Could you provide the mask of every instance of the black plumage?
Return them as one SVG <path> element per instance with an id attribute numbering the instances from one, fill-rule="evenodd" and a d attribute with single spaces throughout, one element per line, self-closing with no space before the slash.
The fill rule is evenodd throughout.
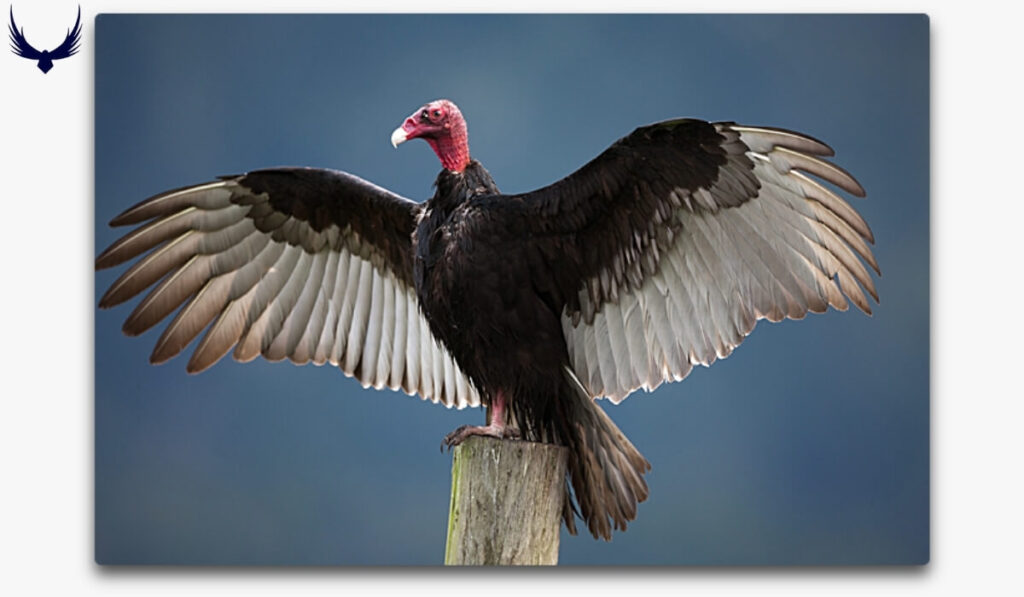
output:
<path id="1" fill-rule="evenodd" d="M 112 307 L 156 285 L 128 317 L 124 330 L 133 335 L 151 327 L 184 304 L 157 343 L 152 359 L 156 363 L 176 355 L 206 329 L 187 367 L 201 372 L 233 348 L 235 357 L 335 364 L 367 386 L 398 388 L 450 406 L 489 406 L 488 426 L 456 430 L 445 441 L 452 445 L 475 433 L 557 443 L 570 448 L 564 521 L 575 533 L 575 510 L 595 537 L 610 538 L 612 529 L 624 529 L 649 491 L 643 477 L 650 465 L 593 400 L 605 396 L 617 402 L 633 391 L 684 378 L 694 364 L 708 365 L 731 352 L 761 317 L 776 321 L 853 303 L 870 313 L 864 290 L 877 300 L 872 279 L 862 262 L 879 271 L 868 247 L 870 229 L 844 200 L 805 172 L 858 196 L 864 192 L 850 175 L 820 158 L 832 150 L 812 138 L 783 130 L 681 119 L 640 127 L 567 178 L 531 193 L 504 196 L 481 164 L 470 158 L 462 115 L 452 103 L 441 99 L 415 112 L 393 136 L 394 144 L 423 136 L 444 164 L 433 197 L 421 205 L 343 172 L 296 168 L 260 170 L 158 195 L 126 211 L 111 223 L 141 225 L 96 258 L 99 269 L 142 256 L 106 292 L 99 306 Z"/>

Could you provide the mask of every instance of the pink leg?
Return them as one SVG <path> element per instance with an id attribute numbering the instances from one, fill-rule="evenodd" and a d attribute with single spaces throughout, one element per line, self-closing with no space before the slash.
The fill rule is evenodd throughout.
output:
<path id="1" fill-rule="evenodd" d="M 480 435 L 500 438 L 519 438 L 520 434 L 518 429 L 506 425 L 506 401 L 503 391 L 498 391 L 490 406 L 490 423 L 485 426 L 462 426 L 447 435 L 442 442 L 442 451 L 445 446 L 450 448 L 459 444 L 472 435 Z"/>

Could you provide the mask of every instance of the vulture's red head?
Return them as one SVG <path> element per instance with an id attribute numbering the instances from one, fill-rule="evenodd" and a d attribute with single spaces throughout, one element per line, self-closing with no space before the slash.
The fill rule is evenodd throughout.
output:
<path id="1" fill-rule="evenodd" d="M 456 172 L 462 172 L 470 161 L 466 123 L 458 107 L 451 100 L 439 99 L 424 105 L 406 119 L 402 125 L 394 131 L 391 137 L 392 144 L 396 147 L 409 139 L 422 138 L 429 143 L 446 169 Z"/>

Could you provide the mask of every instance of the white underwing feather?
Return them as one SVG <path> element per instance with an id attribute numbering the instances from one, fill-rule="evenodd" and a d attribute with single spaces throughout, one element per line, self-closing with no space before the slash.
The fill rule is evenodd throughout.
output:
<path id="1" fill-rule="evenodd" d="M 658 233 L 659 251 L 644 253 L 656 263 L 644 265 L 641 278 L 626 283 L 599 275 L 585 281 L 580 290 L 580 314 L 564 313 L 563 326 L 574 373 L 590 395 L 619 401 L 637 388 L 652 389 L 663 381 L 684 379 L 694 364 L 708 365 L 729 355 L 753 329 L 759 319 L 803 318 L 806 313 L 848 308 L 847 298 L 870 314 L 868 297 L 878 298 L 868 267 L 879 271 L 868 244 L 874 240 L 864 220 L 843 199 L 808 175 L 816 176 L 852 194 L 863 195 L 862 187 L 844 170 L 816 156 L 832 156 L 832 149 L 817 140 L 784 130 L 721 124 L 716 127 L 728 141 L 723 148 L 731 157 L 745 150 L 760 185 L 754 197 L 736 195 L 751 192 L 749 173 L 731 170 L 744 159 L 732 157 L 710 189 L 672 189 L 666 199 L 674 211 L 670 219 L 660 214 L 653 223 L 659 227 L 670 221 L 677 224 L 671 235 Z M 622 263 L 615 266 L 637 274 L 636 264 Z"/>
<path id="2" fill-rule="evenodd" d="M 449 353 L 438 351 L 442 355 L 443 367 L 443 375 L 444 385 L 443 389 L 444 395 L 449 397 L 449 399 L 454 400 L 456 395 L 454 364 Z"/>
<path id="3" fill-rule="evenodd" d="M 404 389 L 403 380 L 406 367 L 406 357 L 408 346 L 407 328 L 409 324 L 407 304 L 407 291 L 400 286 L 396 284 L 394 288 L 394 330 L 392 342 L 391 370 L 388 382 L 390 387 L 394 389 Z"/>
<path id="4" fill-rule="evenodd" d="M 217 320 L 211 327 L 193 354 L 187 367 L 190 372 L 201 371 L 219 360 L 238 340 L 246 323 L 243 311 L 252 305 L 248 298 L 256 279 L 282 253 L 280 246 L 270 245 L 263 248 L 254 260 L 237 270 L 229 272 L 213 279 L 179 315 L 176 324 L 172 323 L 165 332 L 165 340 L 157 344 L 164 345 L 163 351 L 169 346 L 170 334 L 188 317 L 190 326 L 189 341 L 204 326 L 216 316 Z M 180 344 L 174 352 L 165 356 L 169 358 L 182 349 L 185 344 Z"/>
<path id="5" fill-rule="evenodd" d="M 419 333 L 420 347 L 419 351 L 420 357 L 420 386 L 419 393 L 424 396 L 429 398 L 436 402 L 440 397 L 436 390 L 434 378 L 434 356 L 435 352 L 431 344 L 432 337 L 426 320 L 422 315 L 417 318 L 419 329 Z"/>
<path id="6" fill-rule="evenodd" d="M 303 362 L 312 361 L 316 364 L 316 357 L 324 342 L 324 336 L 333 334 L 333 326 L 327 322 L 332 315 L 331 303 L 334 297 L 336 286 L 338 282 L 339 262 L 342 253 L 335 251 L 325 251 L 328 255 L 321 286 L 318 291 L 314 307 L 302 338 L 297 346 L 296 351 L 301 347 L 306 346 L 307 356 Z M 293 355 L 293 359 L 298 358 L 297 352 Z"/>
<path id="7" fill-rule="evenodd" d="M 366 386 L 372 386 L 376 384 L 377 361 L 380 355 L 381 338 L 383 333 L 384 300 L 383 285 L 383 278 L 373 269 L 370 299 L 370 307 L 367 317 L 366 332 L 362 354 L 359 378 Z"/>
<path id="8" fill-rule="evenodd" d="M 207 210 L 213 210 L 229 206 L 232 190 L 238 188 L 236 183 L 225 181 L 219 181 L 170 192 L 160 195 L 127 210 L 115 218 L 110 224 L 116 226 L 139 223 L 149 219 L 175 213 L 190 207 L 195 207 Z"/>
<path id="9" fill-rule="evenodd" d="M 444 395 L 444 353 L 439 349 L 436 339 L 431 335 L 427 341 L 432 359 L 432 366 L 431 377 L 433 382 L 431 391 L 435 401 L 440 400 Z"/>
<path id="10" fill-rule="evenodd" d="M 389 384 L 390 372 L 393 365 L 392 360 L 395 322 L 396 318 L 395 305 L 395 281 L 390 276 L 386 276 L 382 285 L 383 303 L 383 310 L 381 320 L 382 325 L 378 350 L 377 365 L 374 375 L 374 385 L 379 389 Z"/>
<path id="11" fill-rule="evenodd" d="M 349 333 L 352 328 L 353 315 L 359 291 L 359 286 L 362 269 L 363 261 L 356 256 L 346 252 L 343 256 L 348 255 L 348 263 L 347 278 L 344 285 L 344 293 L 339 312 L 338 322 L 335 331 L 335 339 L 331 354 L 331 363 L 345 371 L 344 363 L 348 348 Z"/>
<path id="12" fill-rule="evenodd" d="M 198 232 L 188 231 L 177 238 L 162 246 L 134 264 L 113 283 L 101 299 L 100 306 L 106 308 L 114 306 L 132 298 L 172 271 L 179 268 L 195 255 L 195 249 L 199 241 Z"/>
<path id="13" fill-rule="evenodd" d="M 259 326 L 259 320 L 252 330 L 262 327 L 262 332 L 259 338 L 260 353 L 267 359 L 273 361 L 282 360 L 288 356 L 283 341 L 275 345 L 274 341 L 280 334 L 307 284 L 310 273 L 315 261 L 315 257 L 303 250 L 293 272 L 276 297 L 272 300 L 260 319 L 265 322 L 263 326 Z"/>
<path id="14" fill-rule="evenodd" d="M 346 343 L 347 348 L 342 367 L 345 374 L 354 375 L 362 357 L 368 320 L 372 299 L 372 289 L 373 269 L 371 264 L 363 260 L 360 265 L 360 271 L 356 291 L 355 304 L 353 310 L 352 319 Z"/>
<path id="15" fill-rule="evenodd" d="M 280 256 L 268 270 L 266 274 L 252 290 L 252 297 L 246 311 L 247 325 L 241 341 L 236 347 L 233 357 L 243 363 L 259 356 L 262 349 L 262 340 L 263 332 L 269 320 L 265 315 L 268 307 L 276 298 L 295 271 L 295 267 L 304 253 L 301 249 L 292 246 L 280 245 L 285 247 Z"/>
<path id="16" fill-rule="evenodd" d="M 420 316 L 416 301 L 409 300 L 406 304 L 407 314 L 405 320 L 407 324 L 406 349 L 406 365 L 403 382 L 403 389 L 410 394 L 419 392 L 421 387 L 421 375 L 422 367 L 420 333 Z M 426 395 L 421 393 L 422 397 Z"/>
<path id="17" fill-rule="evenodd" d="M 308 349 L 300 348 L 301 339 L 307 336 L 310 322 L 316 303 L 321 292 L 327 263 L 329 259 L 327 252 L 321 252 L 313 255 L 310 271 L 300 291 L 299 298 L 287 315 L 281 329 L 268 350 L 272 354 L 282 354 L 298 365 L 309 361 L 309 354 Z"/>

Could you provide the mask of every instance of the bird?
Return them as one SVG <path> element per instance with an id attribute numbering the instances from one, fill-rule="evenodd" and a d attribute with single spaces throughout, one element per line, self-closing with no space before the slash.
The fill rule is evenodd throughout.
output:
<path id="1" fill-rule="evenodd" d="M 51 51 L 38 51 L 25 39 L 23 27 L 19 30 L 14 18 L 12 5 L 10 11 L 9 35 L 12 52 L 19 56 L 32 60 L 37 60 L 37 67 L 46 75 L 53 67 L 53 61 L 70 57 L 78 52 L 81 34 L 80 11 L 79 7 L 75 25 L 68 31 L 65 39 L 58 47 Z"/>
<path id="2" fill-rule="evenodd" d="M 477 435 L 566 446 L 569 453 L 561 520 L 573 535 L 580 519 L 594 538 L 608 540 L 633 520 L 650 491 L 644 476 L 652 466 L 596 401 L 603 397 L 617 404 L 634 392 L 684 379 L 693 368 L 729 356 L 762 318 L 774 322 L 856 305 L 869 316 L 879 299 L 869 267 L 880 276 L 871 229 L 842 195 L 866 195 L 854 177 L 827 159 L 835 152 L 821 141 L 786 129 L 680 118 L 639 126 L 567 177 L 529 193 L 503 194 L 482 164 L 470 156 L 466 119 L 454 102 L 440 98 L 417 109 L 390 135 L 393 147 L 422 138 L 441 162 L 433 196 L 419 203 L 344 171 L 301 167 L 259 169 L 157 194 L 115 216 L 110 225 L 134 227 L 95 259 L 98 270 L 134 261 L 101 296 L 99 308 L 111 308 L 148 291 L 126 318 L 122 331 L 136 337 L 177 311 L 156 342 L 149 361 L 160 364 L 181 353 L 205 330 L 186 364 L 188 373 L 204 371 L 230 352 L 236 361 L 267 360 L 334 365 L 366 387 L 394 389 L 454 408 L 486 407 L 484 425 L 459 427 L 441 441 L 449 448 Z"/>

